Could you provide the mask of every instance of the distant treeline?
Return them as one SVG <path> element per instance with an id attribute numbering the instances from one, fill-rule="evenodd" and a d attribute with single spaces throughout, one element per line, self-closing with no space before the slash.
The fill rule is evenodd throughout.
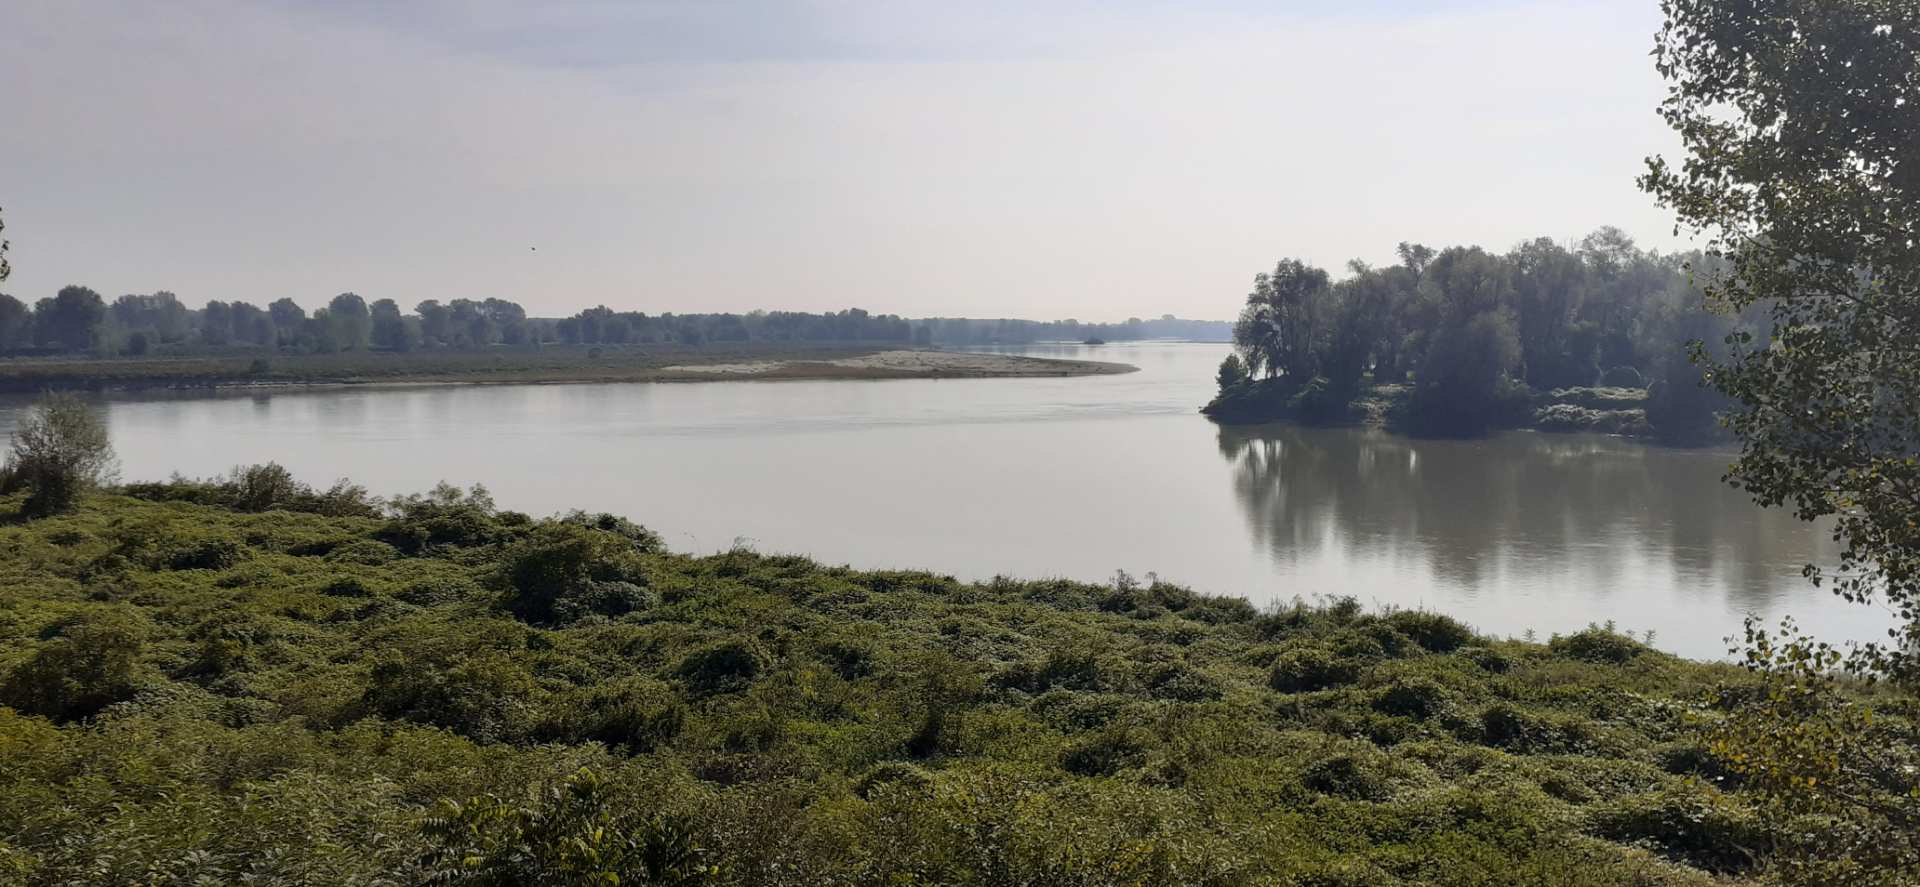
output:
<path id="1" fill-rule="evenodd" d="M 606 344 L 672 342 L 697 345 L 712 342 L 860 342 L 908 344 L 914 341 L 914 330 L 910 322 L 895 315 L 875 315 L 857 308 L 826 314 L 757 311 L 744 314 L 663 314 L 651 316 L 642 312 L 617 312 L 602 305 L 554 322 L 552 340 L 572 344 Z"/>
<path id="2" fill-rule="evenodd" d="M 1011 319 L 928 318 L 914 321 L 916 332 L 926 330 L 925 344 L 961 346 L 999 344 L 1022 344 L 1051 341 L 1083 341 L 1093 339 L 1109 341 L 1133 341 L 1151 339 L 1180 339 L 1216 342 L 1231 341 L 1233 325 L 1229 322 L 1182 319 L 1167 314 L 1155 319 L 1130 318 L 1122 323 L 1084 323 L 1078 320 L 1042 321 Z"/>
<path id="3" fill-rule="evenodd" d="M 29 307 L 11 296 L 0 295 L 0 351 L 11 354 L 91 354 L 100 356 L 201 353 L 205 351 L 254 348 L 314 353 L 377 349 L 401 351 L 419 347 L 466 347 L 539 341 L 543 324 L 528 318 L 519 304 L 499 299 L 421 302 L 407 315 L 392 298 L 369 303 L 354 293 L 343 293 L 310 313 L 288 297 L 263 307 L 245 302 L 208 301 L 201 309 L 188 308 L 173 292 L 123 295 L 109 303 L 98 292 L 83 286 L 69 286 Z"/>
<path id="4" fill-rule="evenodd" d="M 914 327 L 901 317 L 851 309 L 835 313 L 755 312 L 743 315 L 619 312 L 600 305 L 562 319 L 530 318 L 520 304 L 503 299 L 422 301 L 408 314 L 391 298 L 368 302 L 352 292 L 339 295 L 310 313 L 287 297 L 263 307 L 244 302 L 209 301 L 200 309 L 189 308 L 172 292 L 121 296 L 110 303 L 89 287 L 69 286 L 29 307 L 17 299 L 0 293 L 0 352 L 11 354 L 134 356 L 153 354 L 193 354 L 236 349 L 268 349 L 296 353 L 480 348 L 494 345 L 749 342 L 867 342 L 908 344 L 914 341 Z"/>
<path id="5" fill-rule="evenodd" d="M 247 349 L 308 353 L 482 348 L 495 345 L 672 343 L 687 345 L 754 342 L 864 343 L 907 346 L 1004 344 L 1087 339 L 1125 340 L 1171 337 L 1226 341 L 1231 331 L 1227 323 L 1182 320 L 1171 317 L 1107 324 L 1060 321 L 937 319 L 915 320 L 854 308 L 832 313 L 770 312 L 652 315 L 597 306 L 564 318 L 532 318 L 519 304 L 504 299 L 421 301 L 408 314 L 393 298 L 368 301 L 353 293 L 340 294 L 310 313 L 288 297 L 262 307 L 246 302 L 211 301 L 192 309 L 171 292 L 123 295 L 109 302 L 87 286 L 69 286 L 31 306 L 0 293 L 0 353 L 15 355 L 88 355 L 103 356 L 181 355 Z"/>

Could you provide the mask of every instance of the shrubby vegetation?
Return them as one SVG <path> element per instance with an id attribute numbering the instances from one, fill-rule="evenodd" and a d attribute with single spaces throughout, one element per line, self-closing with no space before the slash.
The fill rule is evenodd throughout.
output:
<path id="1" fill-rule="evenodd" d="M 106 427 L 81 400 L 71 395 L 51 394 L 27 410 L 18 421 L 4 465 L 0 467 L 0 493 L 13 493 L 23 488 L 29 491 L 20 509 L 25 516 L 44 516 L 72 509 L 82 494 L 115 477 L 116 463 Z"/>
<path id="2" fill-rule="evenodd" d="M 1570 249 L 1542 237 L 1499 256 L 1476 247 L 1433 248 L 1401 243 L 1399 265 L 1375 268 L 1355 261 L 1344 280 L 1292 259 L 1259 276 L 1233 333 L 1237 352 L 1219 376 L 1220 394 L 1204 411 L 1222 421 L 1350 421 L 1377 417 L 1404 431 L 1467 435 L 1505 426 L 1658 435 L 1674 441 L 1696 442 L 1710 437 L 1720 400 L 1700 387 L 1699 373 L 1685 361 L 1689 338 L 1718 338 L 1740 321 L 1710 310 L 1693 274 L 1710 272 L 1713 261 L 1701 255 L 1672 256 L 1642 251 L 1617 229 L 1600 229 Z M 1596 388 L 1638 391 L 1612 408 L 1584 402 L 1579 394 Z"/>
<path id="3" fill-rule="evenodd" d="M 965 583 L 927 573 L 853 570 L 741 550 L 700 558 L 668 553 L 654 534 L 617 516 L 577 514 L 542 520 L 498 509 L 482 489 L 441 488 L 382 504 L 348 483 L 316 492 L 266 464 L 210 480 L 141 484 L 90 495 L 71 513 L 0 527 L 0 774 L 0 873 L 18 883 L 623 883 L 666 884 L 979 883 L 1086 884 L 1701 884 L 1757 882 L 1786 850 L 1821 853 L 1819 820 L 1767 816 L 1711 746 L 1728 710 L 1768 690 L 1738 667 L 1683 662 L 1603 627 L 1541 645 L 1483 637 L 1439 613 L 1366 612 L 1350 601 L 1262 609 L 1158 581 Z M 1910 738 L 1909 720 L 1881 711 L 1874 729 Z M 17 494 L 0 499 L 0 518 L 22 508 Z"/>

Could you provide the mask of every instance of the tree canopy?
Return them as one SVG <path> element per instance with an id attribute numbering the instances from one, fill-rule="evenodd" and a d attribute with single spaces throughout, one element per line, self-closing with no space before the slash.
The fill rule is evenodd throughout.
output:
<path id="1" fill-rule="evenodd" d="M 1766 813 L 1778 822 L 1819 818 L 1820 845 L 1800 848 L 1777 863 L 1780 881 L 1793 884 L 1912 884 L 1920 877 L 1920 786 L 1911 757 L 1920 739 L 1895 713 L 1914 711 L 1920 682 L 1920 360 L 1920 46 L 1920 3 L 1915 0 L 1668 0 L 1654 58 L 1670 89 L 1660 110 L 1688 152 L 1678 165 L 1654 157 L 1641 184 L 1678 215 L 1680 226 L 1708 238 L 1717 266 L 1700 275 L 1708 296 L 1733 308 L 1764 312 L 1766 328 L 1729 334 L 1719 354 L 1697 341 L 1694 356 L 1715 388 L 1733 400 L 1724 417 L 1743 447 L 1727 478 L 1764 506 L 1791 506 L 1803 519 L 1829 519 L 1842 556 L 1834 573 L 1809 564 L 1806 575 L 1851 601 L 1883 605 L 1896 617 L 1888 641 L 1841 648 L 1801 634 L 1789 621 L 1777 634 L 1750 621 L 1745 642 L 1746 664 L 1765 677 L 1765 691 L 1736 704 L 1717 725 L 1710 749 L 1771 803 Z M 1846 697 L 1848 674 L 1892 684 L 1872 708 Z"/>
<path id="2" fill-rule="evenodd" d="M 1292 258 L 1257 276 L 1234 332 L 1238 369 L 1219 376 L 1224 399 L 1232 388 L 1249 397 L 1249 412 L 1264 415 L 1260 404 L 1287 404 L 1290 415 L 1345 416 L 1344 404 L 1363 393 L 1368 378 L 1378 386 L 1411 383 L 1406 430 L 1449 434 L 1476 433 L 1532 415 L 1528 392 L 1604 385 L 1649 389 L 1648 408 L 1667 423 L 1653 429 L 1663 437 L 1689 442 L 1703 440 L 1719 402 L 1698 389 L 1698 373 L 1684 362 L 1686 335 L 1720 335 L 1742 322 L 1734 312 L 1713 312 L 1685 272 L 1688 266 L 1712 262 L 1708 257 L 1664 254 L 1643 250 L 1617 228 L 1602 228 L 1570 245 L 1542 237 L 1521 243 L 1502 255 L 1469 245 L 1440 249 L 1402 242 L 1397 264 L 1377 268 L 1356 260 L 1338 282 L 1326 271 Z"/>
<path id="3" fill-rule="evenodd" d="M 1846 548 L 1839 574 L 1827 578 L 1849 599 L 1886 599 L 1906 622 L 1899 643 L 1878 650 L 1877 670 L 1920 678 L 1920 527 L 1914 520 L 1920 497 L 1920 296 L 1920 27 L 1920 3 L 1907 0 L 1789 0 L 1757 6 L 1720 0 L 1669 0 L 1656 54 L 1659 69 L 1672 85 L 1661 110 L 1689 152 L 1679 166 L 1654 158 L 1642 184 L 1677 214 L 1681 224 L 1707 236 L 1724 267 L 1701 280 L 1709 296 L 1738 309 L 1758 306 L 1771 321 L 1764 333 L 1731 335 L 1724 356 L 1698 355 L 1715 387 L 1735 400 L 1727 421 L 1744 446 L 1730 479 L 1765 505 L 1791 504 L 1804 518 L 1833 517 Z"/>

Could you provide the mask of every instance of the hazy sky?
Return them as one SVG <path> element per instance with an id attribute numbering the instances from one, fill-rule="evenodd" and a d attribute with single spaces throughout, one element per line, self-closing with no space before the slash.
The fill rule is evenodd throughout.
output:
<path id="1" fill-rule="evenodd" d="M 1669 218 L 1632 185 L 1644 156 L 1673 146 L 1653 109 L 1663 92 L 1647 58 L 1658 16 L 1655 0 L 1186 0 L 802 0 L 720 0 L 133 2 L 10 0 L 0 15 L 0 192 L 16 274 L 4 289 L 30 301 L 79 282 L 112 296 L 170 288 L 187 301 L 292 297 L 310 307 L 341 291 L 398 299 L 506 296 L 545 316 L 597 303 L 647 312 L 864 307 L 903 314 L 1105 319 L 1165 313 L 1225 318 L 1235 313 L 1255 272 L 1288 255 L 1336 268 L 1352 257 L 1387 262 L 1399 240 L 1506 248 L 1528 236 L 1570 239 L 1602 224 L 1620 225 L 1649 245 L 1671 246 Z"/>

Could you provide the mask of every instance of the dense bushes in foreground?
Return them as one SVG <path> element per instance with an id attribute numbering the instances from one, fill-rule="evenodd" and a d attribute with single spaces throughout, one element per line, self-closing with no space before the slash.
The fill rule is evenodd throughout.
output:
<path id="1" fill-rule="evenodd" d="M 495 509 L 482 491 L 441 490 L 378 509 L 348 487 L 325 495 L 246 471 L 220 482 L 147 485 L 88 498 L 76 513 L 0 530 L 0 883 L 513 884 L 714 884 L 1707 884 L 1761 880 L 1773 855 L 1820 832 L 1761 817 L 1703 748 L 1700 728 L 1755 684 L 1735 668 L 1683 662 L 1601 629 L 1542 645 L 1485 639 L 1431 612 L 1365 613 L 1351 603 L 1266 609 L 1122 576 L 1104 587 L 1063 581 L 967 583 L 916 572 L 862 572 L 740 550 L 700 559 L 665 552 L 654 535 L 617 517 L 577 515 L 541 521 Z"/>

